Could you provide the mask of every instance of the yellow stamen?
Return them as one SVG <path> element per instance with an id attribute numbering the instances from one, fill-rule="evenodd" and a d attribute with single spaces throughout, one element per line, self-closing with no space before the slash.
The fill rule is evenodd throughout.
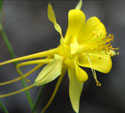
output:
<path id="1" fill-rule="evenodd" d="M 33 54 L 21 57 L 10 60 L 0 63 L 0 66 L 3 65 L 14 62 L 25 60 L 36 58 L 39 58 L 51 55 L 57 52 L 58 48 L 54 48 L 56 49 L 53 49 L 46 51 Z"/>
<path id="2" fill-rule="evenodd" d="M 119 55 L 119 52 L 115 53 L 118 55 Z"/>
<path id="3" fill-rule="evenodd" d="M 33 83 L 32 85 L 31 85 L 20 90 L 19 90 L 9 93 L 1 95 L 0 94 L 0 98 L 2 98 L 14 95 L 25 91 L 35 86 Z"/>
<path id="4" fill-rule="evenodd" d="M 101 86 L 101 84 L 98 80 L 97 77 L 96 72 L 93 67 L 92 64 L 91 60 L 90 59 L 88 55 L 88 60 L 90 65 L 93 76 L 96 82 L 96 86 Z"/>
<path id="5" fill-rule="evenodd" d="M 63 69 L 62 73 L 59 78 L 57 82 L 56 86 L 48 102 L 45 106 L 41 112 L 42 113 L 44 113 L 52 102 L 58 90 L 62 80 L 65 74 L 66 69 Z"/>

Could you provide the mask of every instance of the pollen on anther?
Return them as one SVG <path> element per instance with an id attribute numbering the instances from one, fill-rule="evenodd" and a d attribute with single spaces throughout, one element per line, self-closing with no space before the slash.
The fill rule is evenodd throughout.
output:
<path id="1" fill-rule="evenodd" d="M 96 85 L 97 86 L 102 86 L 101 83 L 97 82 Z"/>
<path id="2" fill-rule="evenodd" d="M 119 55 L 119 52 L 115 53 L 118 55 Z"/>

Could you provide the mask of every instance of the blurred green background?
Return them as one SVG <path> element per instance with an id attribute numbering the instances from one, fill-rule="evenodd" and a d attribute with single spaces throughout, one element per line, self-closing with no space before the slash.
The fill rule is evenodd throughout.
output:
<path id="1" fill-rule="evenodd" d="M 80 113 L 125 113 L 125 68 L 124 70 L 125 64 L 125 50 L 124 52 L 125 46 L 125 0 L 83 0 L 83 7 L 82 9 L 86 15 L 87 19 L 92 16 L 96 16 L 103 22 L 107 29 L 107 33 L 113 33 L 115 38 L 113 43 L 114 47 L 119 47 L 120 55 L 113 57 L 113 66 L 111 72 L 107 74 L 104 74 L 97 72 L 98 78 L 102 84 L 102 87 L 97 87 L 93 78 L 90 70 L 86 70 L 89 74 L 89 80 L 85 83 L 82 95 L 81 96 L 80 109 Z M 48 19 L 47 14 L 47 10 L 48 0 L 4 0 L 4 7 L 3 5 L 4 13 L 4 27 L 6 34 L 7 34 L 17 56 L 18 57 L 50 49 L 56 47 L 59 43 L 60 38 L 59 34 L 55 31 L 52 23 Z M 54 100 L 51 105 L 45 113 L 74 113 L 71 106 L 68 94 L 68 78 L 69 77 L 65 76 L 60 87 L 58 92 Z M 66 31 L 68 21 L 68 17 L 67 15 L 69 10 L 75 8 L 76 4 L 77 4 L 78 0 L 51 0 L 52 5 L 55 11 L 58 23 L 62 26 L 63 34 L 64 36 Z M 4 103 L 8 109 L 9 113 L 30 113 L 29 105 L 26 98 L 24 92 L 10 97 L 3 98 L 1 99 Z M 6 81 L 17 77 L 17 73 L 13 64 L 11 64 L 0 67 L 0 82 Z M 38 113 L 39 113 L 47 102 L 56 84 L 56 80 L 46 85 L 46 89 L 43 92 L 43 97 L 40 101 L 38 108 Z M 0 62 L 10 59 L 10 55 L 2 38 L 0 34 Z M 10 85 L 2 86 L 0 88 L 0 94 L 6 93 L 17 90 L 22 88 L 20 81 Z M 38 92 L 39 88 L 36 87 L 30 90 L 30 91 L 34 100 Z M 27 77 L 33 82 L 40 70 L 38 71 Z M 27 66 L 21 69 L 24 72 L 26 72 L 32 68 L 32 66 Z M 1 109 L 0 113 L 3 113 Z"/>

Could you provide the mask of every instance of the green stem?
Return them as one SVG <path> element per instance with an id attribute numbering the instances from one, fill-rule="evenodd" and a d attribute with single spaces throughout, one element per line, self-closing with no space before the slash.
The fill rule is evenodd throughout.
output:
<path id="1" fill-rule="evenodd" d="M 32 113 L 34 113 L 35 112 L 37 108 L 41 98 L 43 95 L 43 90 L 45 87 L 45 85 L 41 87 L 39 92 L 36 98 L 36 100 L 32 110 Z"/>
<path id="2" fill-rule="evenodd" d="M 16 58 L 16 56 L 10 43 L 6 34 L 2 28 L 0 31 L 0 32 L 3 38 L 3 40 L 4 40 L 9 52 L 11 56 L 11 58 Z M 28 101 L 30 105 L 31 110 L 33 106 L 33 103 L 30 92 L 29 91 L 25 91 L 26 96 Z M 23 87 L 25 88 L 27 85 L 25 80 L 23 78 L 21 81 Z M 17 62 L 13 63 L 15 64 L 15 66 L 19 63 Z"/>
<path id="3" fill-rule="evenodd" d="M 5 106 L 1 100 L 0 101 L 0 107 L 3 109 L 4 113 L 8 113 L 8 112 Z"/>
<path id="4" fill-rule="evenodd" d="M 10 54 L 11 58 L 16 58 L 15 54 L 9 41 L 8 38 L 3 29 L 0 31 L 3 39 L 4 40 Z M 17 65 L 17 62 L 16 63 Z"/>

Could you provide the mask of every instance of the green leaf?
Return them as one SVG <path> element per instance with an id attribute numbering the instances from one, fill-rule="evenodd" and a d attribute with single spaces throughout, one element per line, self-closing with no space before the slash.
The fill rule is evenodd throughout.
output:
<path id="1" fill-rule="evenodd" d="M 3 0 L 0 0 L 0 31 L 2 29 L 3 17 Z"/>

